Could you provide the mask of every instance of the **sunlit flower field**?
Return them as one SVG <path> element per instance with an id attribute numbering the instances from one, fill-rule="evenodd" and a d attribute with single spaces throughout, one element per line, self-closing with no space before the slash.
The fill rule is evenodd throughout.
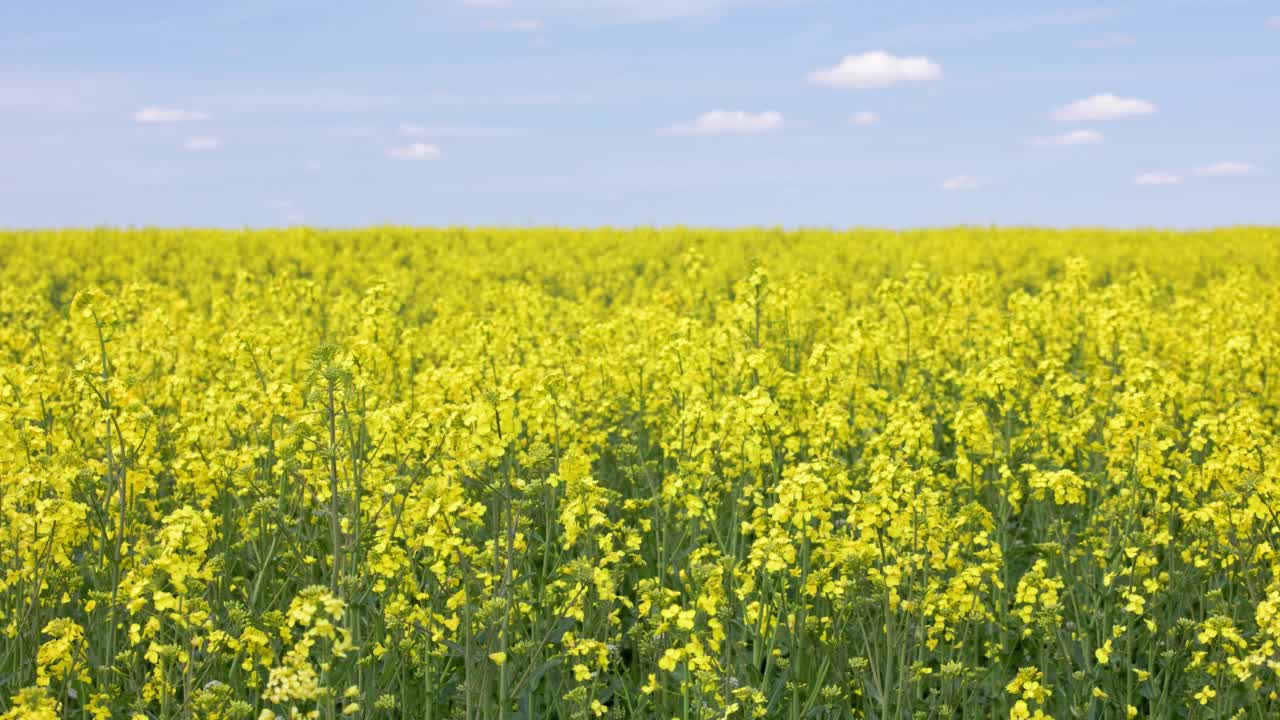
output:
<path id="1" fill-rule="evenodd" d="M 910 232 L 415 229 L 390 227 L 345 231 L 92 230 L 0 233 L 0 718 L 168 719 L 377 718 L 555 720 L 602 718 L 1277 718 L 1280 704 L 1280 229 L 1243 228 L 1194 233 L 965 228 Z"/>

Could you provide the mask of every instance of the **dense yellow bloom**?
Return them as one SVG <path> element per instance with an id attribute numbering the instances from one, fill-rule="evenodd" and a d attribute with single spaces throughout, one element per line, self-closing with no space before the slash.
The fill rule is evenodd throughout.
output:
<path id="1" fill-rule="evenodd" d="M 0 716 L 0 720 L 59 720 L 61 707 L 55 699 L 49 696 L 47 689 L 42 687 L 34 687 L 21 690 L 11 698 L 9 708 L 4 714 Z"/>
<path id="2" fill-rule="evenodd" d="M 57 619 L 44 626 L 43 633 L 51 638 L 41 645 L 36 657 L 37 671 L 37 685 L 48 686 L 55 680 L 60 680 L 76 670 L 82 664 L 85 651 L 84 629 L 76 623 L 67 619 Z M 80 670 L 82 678 L 87 678 L 84 670 Z"/>
<path id="3" fill-rule="evenodd" d="M 1016 676 L 1006 687 L 1007 693 L 1038 703 L 1043 703 L 1048 696 L 1052 694 L 1052 690 L 1043 684 L 1044 675 L 1039 669 L 1032 667 L 1024 667 L 1019 670 Z"/>
<path id="4" fill-rule="evenodd" d="M 223 720 L 343 717 L 765 718 L 1181 716 L 1189 706 L 1259 718 L 1280 715 L 1280 235 L 1271 227 L 1192 232 L 956 228 L 935 231 L 438 229 L 382 228 L 345 231 L 79 230 L 0 234 L 0 718 L 179 716 Z"/>

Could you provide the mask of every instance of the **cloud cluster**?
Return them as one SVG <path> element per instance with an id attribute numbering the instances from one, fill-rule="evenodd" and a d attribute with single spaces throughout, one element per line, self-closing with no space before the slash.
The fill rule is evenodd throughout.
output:
<path id="1" fill-rule="evenodd" d="M 781 129 L 784 123 L 784 118 L 780 113 L 773 111 L 758 113 L 724 110 L 714 110 L 698 116 L 693 122 L 667 126 L 659 132 L 663 135 L 746 135 L 766 133 Z"/>
<path id="2" fill-rule="evenodd" d="M 887 52 L 879 50 L 846 56 L 834 66 L 815 70 L 809 74 L 808 79 L 810 83 L 838 88 L 862 90 L 888 87 L 902 83 L 930 81 L 942 77 L 942 67 L 926 56 L 896 56 Z"/>
<path id="3" fill-rule="evenodd" d="M 1072 102 L 1054 111 L 1053 116 L 1056 121 L 1067 122 L 1108 120 L 1156 114 L 1159 108 L 1153 103 L 1143 99 L 1128 97 L 1121 97 L 1114 94 L 1105 93 Z"/>
<path id="4" fill-rule="evenodd" d="M 1198 167 L 1193 170 L 1193 174 L 1201 176 L 1227 176 L 1251 174 L 1257 171 L 1257 168 L 1251 164 L 1237 161 L 1222 161 Z"/>
<path id="5" fill-rule="evenodd" d="M 453 0 L 476 11 L 481 28 L 517 32 L 537 32 L 544 29 L 543 16 L 556 23 L 580 19 L 614 22 L 646 22 L 719 13 L 732 7 L 780 0 L 481 0 Z M 870 90 L 937 81 L 944 75 L 941 63 L 925 54 L 895 54 L 883 48 L 846 54 L 832 65 L 813 69 L 804 78 L 810 85 L 846 90 Z M 396 129 L 399 139 L 384 149 L 386 157 L 398 160 L 431 161 L 442 157 L 439 143 L 458 138 L 491 138 L 525 134 L 523 130 L 492 126 L 404 124 Z M 742 136 L 767 134 L 782 130 L 786 122 L 781 112 L 713 109 L 685 122 L 658 128 L 658 134 L 674 136 Z M 1106 92 L 1076 99 L 1050 111 L 1055 122 L 1087 124 L 1159 114 L 1160 110 L 1152 100 Z M 951 30 L 973 35 L 1079 24 L 1114 15 L 1112 10 L 1023 15 L 967 24 Z M 1146 186 L 1175 185 L 1194 177 L 1238 176 L 1257 172 L 1257 168 L 1246 162 L 1224 161 L 1178 171 L 1148 171 L 1132 177 L 1134 184 Z M 389 99 L 321 92 L 297 94 L 276 102 L 304 109 L 384 109 L 395 104 Z M 1095 128 L 1078 127 L 1027 139 L 1031 147 L 1060 148 L 1100 145 L 1106 138 Z M 209 120 L 209 113 L 198 109 L 148 105 L 132 115 L 139 124 L 175 124 Z M 1078 41 L 1079 48 L 1098 49 L 1128 46 L 1137 42 L 1132 35 L 1110 31 Z M 961 174 L 943 179 L 938 186 L 945 191 L 972 191 L 991 185 L 990 178 Z M 223 146 L 220 137 L 206 135 L 189 138 L 181 147 L 191 151 L 213 151 Z M 849 126 L 868 127 L 880 124 L 878 113 L 863 109 L 848 116 Z M 194 104 L 225 113 L 234 98 L 212 96 L 190 100 Z M 269 105 L 257 94 L 244 99 L 257 110 Z M 1280 15 L 1265 19 L 1266 26 L 1280 30 Z"/>

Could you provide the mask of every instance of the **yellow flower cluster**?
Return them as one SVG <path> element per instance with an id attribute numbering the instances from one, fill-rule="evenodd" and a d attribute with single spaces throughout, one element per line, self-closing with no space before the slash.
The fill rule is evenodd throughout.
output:
<path id="1" fill-rule="evenodd" d="M 348 231 L 90 230 L 0 233 L 0 718 L 272 718 L 577 719 L 1280 717 L 1280 230 L 1253 227 L 1194 232 L 958 228 L 911 232 L 381 228 Z"/>

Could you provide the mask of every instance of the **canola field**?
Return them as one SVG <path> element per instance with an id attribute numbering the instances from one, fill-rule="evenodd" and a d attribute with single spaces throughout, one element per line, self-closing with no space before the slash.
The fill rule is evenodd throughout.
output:
<path id="1" fill-rule="evenodd" d="M 0 233 L 0 718 L 166 719 L 383 718 L 486 720 L 817 718 L 1277 718 L 1280 701 L 1280 229 L 1239 228 L 1194 232 L 958 228 L 911 232 L 419 229 L 388 227 L 345 231 L 81 230 Z"/>

